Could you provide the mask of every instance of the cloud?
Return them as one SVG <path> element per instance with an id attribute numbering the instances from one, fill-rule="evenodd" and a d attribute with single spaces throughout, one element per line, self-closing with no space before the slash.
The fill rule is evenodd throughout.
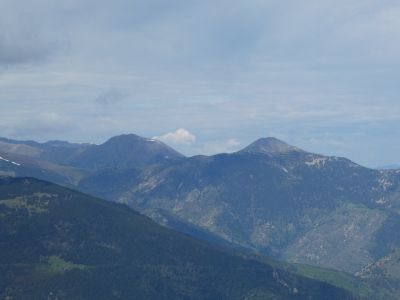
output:
<path id="1" fill-rule="evenodd" d="M 57 20 L 52 19 L 53 14 L 50 11 L 53 5 L 47 0 L 30 1 L 22 4 L 11 0 L 4 0 L 0 2 L 0 66 L 9 66 L 29 63 L 46 61 L 50 56 L 58 50 L 62 39 L 65 35 L 58 31 L 59 28 Z"/>
<path id="2" fill-rule="evenodd" d="M 222 140 L 209 141 L 205 142 L 203 146 L 201 148 L 201 153 L 211 155 L 209 154 L 224 153 L 229 153 L 237 151 L 241 145 L 241 143 L 235 138 L 231 138 L 227 140 Z"/>
<path id="3" fill-rule="evenodd" d="M 27 38 L 22 34 L 18 36 L 5 36 L 0 34 L 0 65 L 4 65 L 7 66 L 32 62 L 41 61 L 48 57 L 50 55 L 51 51 L 47 46 L 43 45 L 37 45 L 38 42 L 36 40 Z"/>
<path id="4" fill-rule="evenodd" d="M 121 92 L 119 89 L 115 88 L 110 88 L 110 89 L 100 94 L 95 100 L 96 103 L 106 107 L 111 106 L 119 102 L 120 102 L 128 96 L 127 94 Z"/>
<path id="5" fill-rule="evenodd" d="M 12 135 L 19 138 L 31 138 L 35 136 L 39 136 L 42 138 L 57 138 L 57 136 L 64 134 L 76 128 L 76 125 L 70 118 L 62 116 L 56 113 L 50 112 L 45 112 L 40 114 L 36 117 L 24 120 L 14 126 L 12 131 Z"/>
<path id="6" fill-rule="evenodd" d="M 195 135 L 194 135 L 187 130 L 183 128 L 179 128 L 174 132 L 167 133 L 163 135 L 155 137 L 153 137 L 169 144 L 189 146 L 195 143 L 196 139 Z"/>

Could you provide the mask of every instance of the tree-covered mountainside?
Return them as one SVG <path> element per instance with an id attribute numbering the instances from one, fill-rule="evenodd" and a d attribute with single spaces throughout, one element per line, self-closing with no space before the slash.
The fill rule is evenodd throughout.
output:
<path id="1" fill-rule="evenodd" d="M 394 251 L 367 266 L 357 273 L 358 277 L 373 283 L 377 286 L 379 286 L 386 290 L 398 295 L 399 294 L 400 268 L 400 249 L 395 249 Z"/>
<path id="2" fill-rule="evenodd" d="M 226 251 L 160 226 L 123 205 L 108 202 L 46 182 L 30 178 L 0 178 L 0 299 L 7 299 L 279 299 L 357 299 L 348 292 L 326 283 L 305 278 L 278 266 Z"/>

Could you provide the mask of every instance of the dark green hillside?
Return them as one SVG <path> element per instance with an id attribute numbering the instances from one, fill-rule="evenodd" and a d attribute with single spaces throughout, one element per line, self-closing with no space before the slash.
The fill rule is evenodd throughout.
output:
<path id="1" fill-rule="evenodd" d="M 0 299 L 7 299 L 355 299 L 348 292 L 324 283 L 302 277 L 272 265 L 232 254 L 157 225 L 149 219 L 123 206 L 94 198 L 56 185 L 30 178 L 0 178 Z"/>

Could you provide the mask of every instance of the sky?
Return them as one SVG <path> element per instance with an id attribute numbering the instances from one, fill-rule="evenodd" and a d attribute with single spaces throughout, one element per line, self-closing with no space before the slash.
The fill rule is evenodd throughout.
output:
<path id="1" fill-rule="evenodd" d="M 322 1 L 268 0 L 201 0 L 116 0 L 112 1 L 96 0 L 0 0 L 0 136 L 17 139 L 44 141 L 57 139 L 78 142 L 101 143 L 115 135 L 129 133 L 158 138 L 187 155 L 219 153 L 237 151 L 258 138 L 272 136 L 309 151 L 329 155 L 343 156 L 369 167 L 400 163 L 400 70 L 400 2 L 380 0 L 326 0 Z"/>

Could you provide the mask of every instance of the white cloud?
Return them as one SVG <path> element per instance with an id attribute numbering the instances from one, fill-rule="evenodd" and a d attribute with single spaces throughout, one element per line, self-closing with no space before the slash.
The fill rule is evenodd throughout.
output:
<path id="1" fill-rule="evenodd" d="M 241 145 L 241 144 L 238 140 L 234 138 L 229 138 L 231 139 L 219 141 L 221 140 L 219 140 L 206 142 L 203 146 L 200 153 L 210 155 L 220 153 L 229 153 L 237 151 Z"/>
<path id="2" fill-rule="evenodd" d="M 164 142 L 176 145 L 182 145 L 189 146 L 193 144 L 196 140 L 196 139 L 195 135 L 194 135 L 187 130 L 183 128 L 179 128 L 174 132 L 167 133 L 161 136 L 155 137 L 155 138 L 160 140 Z"/>
<path id="3" fill-rule="evenodd" d="M 30 138 L 33 136 L 41 135 L 42 137 L 49 138 L 57 138 L 59 135 L 72 130 L 76 128 L 76 124 L 70 119 L 56 113 L 50 112 L 44 112 L 35 117 L 27 119 L 21 122 L 14 126 L 13 131 L 13 136 L 21 138 Z"/>
<path id="4" fill-rule="evenodd" d="M 51 11 L 56 5 L 47 0 L 31 1 L 22 4 L 17 1 L 7 0 L 2 0 L 0 3 L 0 67 L 4 65 L 9 66 L 34 62 L 44 62 L 54 54 L 61 50 L 65 34 L 59 32 L 60 18 L 55 18 Z"/>

